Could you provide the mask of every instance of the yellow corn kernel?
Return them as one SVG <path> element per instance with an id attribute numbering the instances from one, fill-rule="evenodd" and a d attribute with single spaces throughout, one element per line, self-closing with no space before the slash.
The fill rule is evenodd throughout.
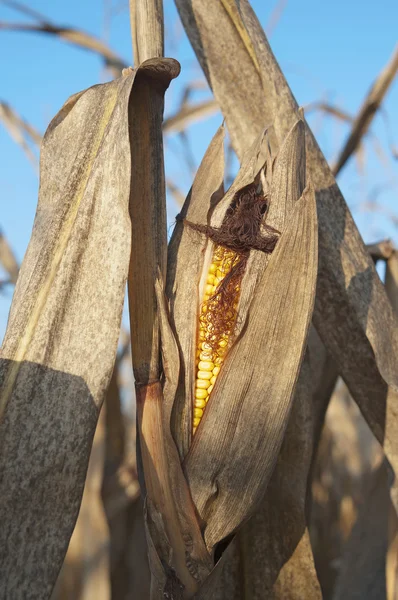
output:
<path id="1" fill-rule="evenodd" d="M 203 410 L 200 408 L 194 408 L 194 418 L 198 418 L 200 419 L 203 415 Z"/>
<path id="2" fill-rule="evenodd" d="M 226 261 L 221 265 L 220 270 L 224 277 L 231 269 L 232 267 L 232 265 L 230 261 Z"/>
<path id="3" fill-rule="evenodd" d="M 207 351 L 211 351 L 212 349 L 210 345 L 208 343 L 204 342 L 201 345 L 202 350 Z"/>
<path id="4" fill-rule="evenodd" d="M 199 370 L 197 374 L 197 378 L 199 379 L 206 380 L 210 380 L 212 376 L 212 372 L 210 371 L 205 371 Z"/>
<path id="5" fill-rule="evenodd" d="M 203 390 L 207 390 L 207 389 L 210 385 L 210 381 L 208 380 L 200 379 L 196 379 L 195 385 L 197 386 L 195 387 Z"/>
<path id="6" fill-rule="evenodd" d="M 199 370 L 206 371 L 211 371 L 213 370 L 215 366 L 213 362 L 209 361 L 200 361 L 198 366 Z"/>
<path id="7" fill-rule="evenodd" d="M 212 295 L 213 289 L 213 285 L 211 284 L 207 284 L 205 287 L 205 294 L 209 296 Z"/>
<path id="8" fill-rule="evenodd" d="M 233 251 L 221 246 L 215 245 L 212 259 L 207 275 L 200 306 L 198 341 L 196 357 L 196 378 L 193 423 L 193 432 L 194 434 L 199 424 L 220 370 L 224 357 L 227 352 L 234 326 L 239 298 L 235 296 L 226 312 L 222 304 L 222 296 L 221 283 L 239 259 L 238 255 Z M 214 311 L 220 310 L 220 306 L 223 311 L 222 318 L 223 328 L 221 331 Z M 239 293 L 239 281 L 235 290 Z"/>
<path id="9" fill-rule="evenodd" d="M 194 406 L 195 408 L 199 408 L 203 409 L 206 405 L 206 399 L 195 399 Z"/>

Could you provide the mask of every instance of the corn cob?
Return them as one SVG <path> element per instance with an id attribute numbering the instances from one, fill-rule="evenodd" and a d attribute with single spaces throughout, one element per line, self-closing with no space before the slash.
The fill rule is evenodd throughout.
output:
<path id="1" fill-rule="evenodd" d="M 195 433 L 200 422 L 223 362 L 226 353 L 231 343 L 236 318 L 240 289 L 239 285 L 241 277 L 240 273 L 233 277 L 232 269 L 236 268 L 241 258 L 239 254 L 218 244 L 214 250 L 205 285 L 203 299 L 200 308 L 196 369 L 195 394 L 193 414 L 193 433 Z"/>

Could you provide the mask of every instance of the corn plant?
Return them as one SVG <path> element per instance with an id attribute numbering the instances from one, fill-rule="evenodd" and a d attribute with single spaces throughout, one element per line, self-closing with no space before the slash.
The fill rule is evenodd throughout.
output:
<path id="1" fill-rule="evenodd" d="M 126 283 L 128 287 L 132 358 L 137 402 L 137 452 L 151 580 L 150 599 L 321 598 L 308 533 L 307 485 L 326 407 L 338 373 L 342 376 L 387 456 L 381 467 L 383 476 L 397 463 L 398 449 L 393 429 L 396 419 L 398 329 L 394 312 L 332 174 L 291 93 L 247 0 L 175 0 L 186 30 L 225 119 L 207 149 L 167 244 L 162 128 L 164 94 L 181 69 L 176 59 L 164 58 L 162 0 L 130 0 L 135 66 L 124 69 L 120 77 L 71 96 L 49 125 L 41 146 L 39 202 L 30 244 L 20 270 L 1 354 L 0 387 L 0 591 L 3 598 L 50 598 L 79 510 L 94 432 L 115 363 Z M 240 161 L 240 170 L 228 190 L 224 188 L 224 143 L 227 128 Z M 398 501 L 396 483 L 384 483 L 394 519 Z"/>

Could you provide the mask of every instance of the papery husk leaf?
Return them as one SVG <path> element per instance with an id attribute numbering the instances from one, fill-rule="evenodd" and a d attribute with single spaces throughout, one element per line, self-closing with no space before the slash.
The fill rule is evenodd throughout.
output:
<path id="1" fill-rule="evenodd" d="M 132 166 L 130 192 L 130 216 L 132 224 L 132 258 L 129 271 L 129 307 L 133 368 L 136 381 L 141 385 L 158 379 L 160 371 L 159 359 L 160 353 L 156 293 L 154 288 L 159 269 L 164 279 L 166 269 L 167 247 L 167 232 L 162 127 L 164 104 L 164 94 L 172 79 L 179 74 L 180 66 L 176 60 L 166 59 L 149 59 L 140 66 L 135 84 L 136 93 L 132 96 L 129 108 L 130 120 L 130 139 Z"/>
<path id="2" fill-rule="evenodd" d="M 170 593 L 173 600 L 181 599 L 183 591 L 191 598 L 198 588 L 198 582 L 205 580 L 211 569 L 212 562 L 204 544 L 187 484 L 182 472 L 179 455 L 171 433 L 170 424 L 172 407 L 178 383 L 179 365 L 178 348 L 169 324 L 167 308 L 160 271 L 159 277 L 155 284 L 155 291 L 157 299 L 164 378 L 163 386 L 159 381 L 136 387 L 138 425 L 140 436 L 140 458 L 145 479 L 146 513 L 146 529 L 152 578 L 151 587 L 151 599 L 162 598 L 164 593 Z"/>
<path id="3" fill-rule="evenodd" d="M 172 593 L 172 597 L 180 597 L 182 590 L 191 597 L 195 592 L 201 579 L 206 577 L 211 567 L 210 558 L 203 541 L 185 479 L 182 474 L 179 456 L 170 432 L 170 418 L 179 376 L 179 360 L 178 349 L 169 325 L 162 284 L 165 275 L 167 250 L 165 186 L 163 160 L 162 129 L 164 93 L 171 80 L 179 71 L 179 64 L 171 59 L 151 59 L 142 64 L 136 77 L 135 92 L 130 103 L 130 115 L 133 119 L 130 129 L 132 168 L 130 199 L 130 213 L 133 234 L 132 253 L 129 275 L 129 300 L 133 366 L 136 382 L 138 437 L 138 465 L 146 507 L 146 525 L 150 564 L 152 573 L 151 598 L 163 597 L 163 593 Z M 163 372 L 161 368 L 160 353 L 162 354 Z"/>
<path id="4" fill-rule="evenodd" d="M 212 568 L 212 560 L 206 549 L 197 520 L 196 510 L 193 504 L 188 486 L 183 473 L 177 449 L 170 428 L 173 404 L 178 384 L 179 364 L 179 356 L 177 344 L 169 322 L 167 301 L 160 278 L 156 284 L 161 336 L 162 360 L 165 378 L 163 389 L 164 400 L 162 410 L 164 430 L 163 435 L 168 464 L 167 470 L 173 492 L 174 501 L 177 509 L 180 530 L 186 546 L 185 551 L 185 557 L 191 571 L 199 582 L 204 580 Z"/>
<path id="5" fill-rule="evenodd" d="M 168 249 L 168 267 L 166 289 L 177 337 L 181 360 L 180 384 L 174 402 L 171 428 L 181 459 L 185 456 L 189 448 L 191 437 L 193 371 L 190 367 L 196 360 L 196 334 L 198 305 L 196 301 L 206 239 L 204 235 L 186 228 L 183 223 L 184 218 L 196 223 L 206 224 L 212 198 L 223 190 L 224 168 L 224 127 L 220 127 L 213 139 L 203 159 L 174 230 Z"/>
<path id="6" fill-rule="evenodd" d="M 277 463 L 264 498 L 255 514 L 243 525 L 229 545 L 223 557 L 228 553 L 228 559 L 215 584 L 214 600 L 240 600 L 244 594 L 257 600 L 267 600 L 271 597 L 277 600 L 311 598 L 321 598 L 307 528 L 308 496 L 308 477 L 312 461 L 313 448 L 317 441 L 323 421 L 323 412 L 315 407 L 325 409 L 335 382 L 335 371 L 315 330 L 312 326 L 308 338 L 308 347 L 298 381 L 291 414 Z"/>
<path id="7" fill-rule="evenodd" d="M 79 509 L 91 446 L 99 411 L 110 379 L 116 354 L 130 253 L 130 225 L 128 211 L 130 176 L 130 159 L 127 108 L 134 77 L 134 73 L 110 83 L 96 86 L 72 98 L 50 124 L 42 143 L 40 194 L 32 237 L 20 271 L 1 354 L 0 387 L 1 418 L 0 431 L 0 531 L 1 597 L 45 598 L 49 596 L 63 560 Z"/>
<path id="8" fill-rule="evenodd" d="M 276 466 L 271 478 L 264 498 L 255 514 L 242 528 L 236 536 L 236 546 L 242 550 L 236 554 L 238 563 L 234 573 L 237 580 L 243 576 L 247 592 L 256 598 L 267 600 L 270 596 L 276 600 L 300 600 L 307 597 L 313 600 L 322 597 L 315 569 L 307 525 L 308 499 L 308 480 L 317 430 L 322 422 L 322 416 L 312 409 L 316 400 L 319 407 L 325 405 L 330 395 L 330 377 L 321 344 L 312 328 L 309 337 L 309 345 L 302 365 L 289 420 Z"/>
<path id="9" fill-rule="evenodd" d="M 172 423 L 172 431 L 182 460 L 187 453 L 191 444 L 194 371 L 193 366 L 196 359 L 196 345 L 199 308 L 199 285 L 205 263 L 209 261 L 213 246 L 204 234 L 183 225 L 184 219 L 199 225 L 219 226 L 236 193 L 243 187 L 253 182 L 258 172 L 258 160 L 267 142 L 266 131 L 261 132 L 243 158 L 241 167 L 229 190 L 223 196 L 224 154 L 224 130 L 222 126 L 214 137 L 201 163 L 192 188 L 182 209 L 169 246 L 167 283 L 166 290 L 182 359 L 181 364 L 180 382 L 174 405 Z"/>
<path id="10" fill-rule="evenodd" d="M 219 227 L 224 219 L 225 214 L 237 192 L 244 187 L 252 183 L 258 173 L 260 166 L 263 166 L 264 162 L 260 157 L 266 154 L 265 147 L 268 145 L 267 130 L 263 129 L 259 134 L 245 153 L 242 159 L 240 168 L 233 182 L 220 201 L 214 208 L 210 215 L 210 222 L 213 227 Z"/>
<path id="11" fill-rule="evenodd" d="M 277 458 L 284 434 L 304 351 L 314 301 L 317 266 L 317 227 L 315 199 L 311 186 L 307 188 L 298 202 L 256 289 L 241 338 L 237 340 L 221 369 L 210 400 L 184 463 L 184 468 L 194 503 L 203 522 L 204 538 L 209 549 L 232 532 L 251 515 L 263 497 Z"/>
<path id="12" fill-rule="evenodd" d="M 377 273 L 329 167 L 308 127 L 307 128 L 307 171 L 315 187 L 319 222 L 319 268 L 314 323 L 328 351 L 333 357 L 347 385 L 380 443 L 384 441 L 384 419 L 388 405 L 396 403 L 396 390 L 398 386 L 398 331 L 397 322 Z M 233 145 L 240 158 L 267 124 L 273 123 L 272 147 L 276 148 L 299 116 L 298 106 L 274 57 L 264 34 L 247 0 L 191 0 L 175 0 L 186 30 L 210 85 L 225 117 Z M 385 441 L 385 448 L 391 462 L 397 468 L 397 452 L 389 433 Z"/>
<path id="13" fill-rule="evenodd" d="M 289 132 L 284 141 L 277 156 L 274 160 L 269 153 L 264 168 L 266 172 L 268 189 L 264 191 L 268 194 L 269 204 L 265 223 L 279 231 L 283 231 L 286 219 L 291 213 L 295 204 L 302 194 L 305 187 L 305 146 L 304 125 L 303 121 L 298 120 Z M 241 294 L 239 301 L 239 312 L 234 335 L 239 335 L 243 328 L 256 286 L 269 262 L 270 255 L 254 249 L 250 254 L 242 281 Z M 267 132 L 265 137 L 256 139 L 261 143 L 260 154 L 264 154 L 263 147 L 268 148 L 269 137 Z M 244 181 L 251 184 L 257 172 L 251 171 L 251 177 Z"/>

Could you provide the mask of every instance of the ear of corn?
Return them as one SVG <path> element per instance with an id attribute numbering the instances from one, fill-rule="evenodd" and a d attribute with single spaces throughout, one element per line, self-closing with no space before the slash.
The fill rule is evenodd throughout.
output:
<path id="1" fill-rule="evenodd" d="M 193 415 L 193 433 L 195 433 L 203 415 L 222 365 L 226 353 L 231 342 L 236 318 L 240 287 L 235 278 L 231 278 L 231 270 L 239 264 L 240 255 L 218 244 L 214 249 L 204 288 L 204 292 L 200 310 L 197 349 L 195 392 Z M 229 288 L 227 304 L 224 297 L 226 288 Z M 224 281 L 229 274 L 230 281 Z M 220 320 L 220 311 L 224 311 Z"/>

